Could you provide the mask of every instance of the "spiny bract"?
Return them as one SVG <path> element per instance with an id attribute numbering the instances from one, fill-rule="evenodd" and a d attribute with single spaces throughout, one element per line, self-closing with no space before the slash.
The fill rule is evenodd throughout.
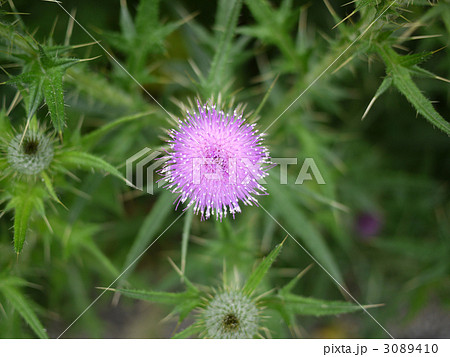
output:
<path id="1" fill-rule="evenodd" d="M 202 316 L 206 327 L 206 336 L 210 338 L 229 339 L 234 339 L 253 338 L 258 329 L 259 313 L 257 306 L 250 298 L 239 291 L 227 291 L 219 293 L 213 297 L 205 309 Z"/>
<path id="2" fill-rule="evenodd" d="M 216 215 L 216 219 L 221 219 L 227 215 L 227 209 L 234 216 L 236 212 L 241 212 L 239 201 L 247 205 L 257 205 L 257 199 L 253 196 L 265 194 L 265 188 L 257 181 L 268 175 L 267 170 L 271 167 L 269 155 L 267 149 L 262 145 L 263 137 L 255 128 L 255 124 L 246 123 L 243 115 L 236 112 L 229 114 L 216 110 L 215 106 L 202 106 L 198 102 L 198 112 L 192 113 L 188 112 L 185 121 L 179 120 L 178 128 L 170 130 L 170 151 L 166 157 L 167 161 L 161 171 L 167 183 L 166 187 L 179 195 L 176 201 L 177 205 L 189 200 L 187 208 L 193 205 L 195 214 L 201 213 L 202 219 L 208 219 L 212 215 Z"/>
<path id="3" fill-rule="evenodd" d="M 25 135 L 19 134 L 13 137 L 8 146 L 7 151 L 7 159 L 13 169 L 20 174 L 31 175 L 36 175 L 48 167 L 53 159 L 54 153 L 52 140 L 43 133 L 36 131 L 29 130 Z"/>

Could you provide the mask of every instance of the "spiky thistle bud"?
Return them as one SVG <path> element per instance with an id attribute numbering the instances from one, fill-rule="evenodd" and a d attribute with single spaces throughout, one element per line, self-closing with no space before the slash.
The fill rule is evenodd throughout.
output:
<path id="1" fill-rule="evenodd" d="M 240 291 L 226 291 L 218 293 L 209 300 L 202 314 L 202 320 L 205 325 L 205 336 L 209 338 L 226 339 L 240 339 L 253 338 L 257 332 L 259 320 L 259 311 L 257 306 L 253 300 Z"/>
<path id="2" fill-rule="evenodd" d="M 7 159 L 13 170 L 21 174 L 28 175 L 34 175 L 38 174 L 47 168 L 50 164 L 54 155 L 53 143 L 51 138 L 39 131 L 28 130 L 25 135 L 21 134 L 18 134 L 12 138 L 7 147 Z"/>

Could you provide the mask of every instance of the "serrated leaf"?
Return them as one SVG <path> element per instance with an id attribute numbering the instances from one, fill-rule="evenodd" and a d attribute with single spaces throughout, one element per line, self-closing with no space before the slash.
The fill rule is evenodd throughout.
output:
<path id="1" fill-rule="evenodd" d="M 28 324 L 38 337 L 44 339 L 48 338 L 46 331 L 33 310 L 33 309 L 19 290 L 12 286 L 3 285 L 0 290 L 5 297 L 8 301 L 17 311 Z"/>
<path id="2" fill-rule="evenodd" d="M 122 180 L 125 180 L 124 176 L 113 166 L 104 160 L 94 155 L 85 152 L 75 151 L 65 151 L 58 156 L 59 161 L 64 165 L 71 165 L 81 167 L 85 169 L 96 169 L 104 171 Z"/>
<path id="3" fill-rule="evenodd" d="M 42 91 L 43 80 L 42 76 L 34 73 L 23 73 L 19 75 L 10 79 L 7 83 L 14 85 L 19 89 L 22 94 L 24 98 L 27 114 L 27 118 L 30 119 L 35 113 L 39 107 L 44 97 L 43 90 Z"/>
<path id="4" fill-rule="evenodd" d="M 44 78 L 43 85 L 43 90 L 46 103 L 50 114 L 51 120 L 55 129 L 58 133 L 62 133 L 64 127 L 65 121 L 64 98 L 62 80 L 63 76 L 63 72 L 56 68 L 52 68 L 47 70 Z"/>
<path id="5" fill-rule="evenodd" d="M 58 197 L 57 196 L 53 186 L 53 184 L 50 178 L 46 172 L 44 171 L 43 170 L 40 174 L 44 183 L 45 187 L 46 187 L 48 192 L 50 195 L 54 200 L 62 205 L 62 204 Z"/>
<path id="6" fill-rule="evenodd" d="M 445 120 L 434 108 L 430 101 L 420 91 L 411 78 L 409 70 L 405 68 L 396 66 L 393 72 L 393 78 L 394 84 L 397 88 L 415 108 L 419 113 L 425 117 L 428 121 L 448 135 L 450 135 L 450 123 Z"/>
<path id="7" fill-rule="evenodd" d="M 177 293 L 142 290 L 126 289 L 114 289 L 112 290 L 118 292 L 123 295 L 132 298 L 152 302 L 174 305 L 182 304 L 188 300 L 198 300 L 198 296 L 193 294 L 189 291 Z"/>
<path id="8" fill-rule="evenodd" d="M 450 135 L 450 123 L 445 120 L 434 108 L 430 101 L 423 95 L 412 79 L 411 74 L 415 72 L 399 64 L 402 62 L 402 56 L 398 55 L 389 45 L 378 46 L 378 51 L 386 64 L 388 74 L 392 76 L 394 86 L 399 90 L 421 115 L 423 115 L 428 121 L 448 135 Z"/>
<path id="9" fill-rule="evenodd" d="M 279 244 L 271 251 L 267 257 L 263 259 L 263 260 L 252 273 L 249 277 L 247 281 L 242 290 L 244 294 L 251 295 L 256 289 L 260 283 L 267 273 L 269 269 L 279 254 L 281 250 L 284 241 Z"/>
<path id="10" fill-rule="evenodd" d="M 15 203 L 14 222 L 14 244 L 15 252 L 19 254 L 22 251 L 28 227 L 28 223 L 31 215 L 34 203 L 34 197 L 27 195 L 22 195 L 17 198 Z"/>
<path id="11" fill-rule="evenodd" d="M 317 299 L 309 297 L 304 297 L 289 293 L 280 295 L 282 302 L 286 308 L 295 314 L 302 315 L 322 316 L 329 315 L 334 315 L 359 311 L 362 311 L 362 308 L 356 304 L 344 301 L 330 301 Z"/>
<path id="12" fill-rule="evenodd" d="M 420 53 L 407 55 L 399 56 L 396 62 L 398 66 L 399 65 L 405 67 L 411 67 L 420 63 L 424 61 L 430 57 L 434 53 L 432 52 L 424 52 Z"/>

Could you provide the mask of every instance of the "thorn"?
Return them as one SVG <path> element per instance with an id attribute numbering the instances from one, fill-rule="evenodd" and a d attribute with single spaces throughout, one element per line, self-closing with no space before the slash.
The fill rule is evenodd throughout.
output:
<path id="1" fill-rule="evenodd" d="M 356 10 L 355 10 L 347 16 L 331 28 L 334 29 L 337 27 L 352 16 L 356 13 Z"/>
<path id="2" fill-rule="evenodd" d="M 363 115 L 361 119 L 361 121 L 364 120 L 364 119 L 370 110 L 374 103 L 378 97 L 375 95 L 370 102 Z"/>

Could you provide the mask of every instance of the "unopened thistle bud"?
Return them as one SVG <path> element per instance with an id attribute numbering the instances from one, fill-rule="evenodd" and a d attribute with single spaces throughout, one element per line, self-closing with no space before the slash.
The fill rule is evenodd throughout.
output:
<path id="1" fill-rule="evenodd" d="M 52 139 L 41 132 L 28 130 L 23 138 L 23 134 L 19 134 L 13 137 L 9 143 L 7 149 L 7 159 L 13 170 L 21 174 L 30 175 L 34 175 L 38 174 L 48 167 L 53 159 L 54 153 Z"/>
<path id="2" fill-rule="evenodd" d="M 245 339 L 253 338 L 258 331 L 259 313 L 258 308 L 253 300 L 239 291 L 225 291 L 219 293 L 212 298 L 204 310 L 202 316 L 206 329 L 205 334 L 207 338 L 228 339 Z"/>

